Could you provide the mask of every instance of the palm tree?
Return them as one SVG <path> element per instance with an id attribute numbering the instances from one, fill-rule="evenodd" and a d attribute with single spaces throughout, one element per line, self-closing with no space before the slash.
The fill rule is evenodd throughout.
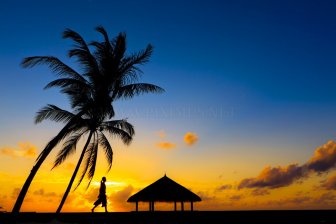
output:
<path id="1" fill-rule="evenodd" d="M 79 73 L 55 57 L 49 56 L 37 56 L 25 58 L 22 63 L 23 68 L 32 67 L 37 65 L 46 64 L 59 78 L 46 85 L 46 89 L 54 87 L 60 88 L 61 92 L 67 95 L 69 99 L 73 113 L 61 109 L 53 105 L 49 105 L 41 109 L 37 114 L 35 122 L 38 123 L 46 119 L 50 119 L 57 122 L 64 122 L 65 126 L 61 130 L 46 146 L 38 157 L 27 179 L 22 188 L 12 211 L 14 213 L 18 213 L 23 202 L 24 198 L 33 179 L 38 170 L 44 161 L 53 149 L 63 141 L 65 142 L 61 151 L 56 160 L 54 165 L 58 166 L 66 159 L 68 155 L 75 151 L 76 145 L 78 141 L 83 135 L 88 134 L 87 140 L 66 192 L 69 192 L 72 184 L 77 173 L 83 158 L 86 153 L 92 152 L 93 154 L 87 157 L 86 162 L 89 162 L 86 169 L 84 169 L 83 174 L 89 169 L 89 178 L 92 179 L 94 172 L 96 152 L 99 144 L 104 147 L 105 153 L 109 151 L 108 142 L 103 139 L 104 132 L 109 132 L 110 134 L 120 136 L 125 143 L 129 143 L 134 132 L 130 124 L 124 120 L 114 121 L 109 120 L 114 116 L 114 110 L 112 105 L 113 101 L 123 98 L 128 99 L 140 94 L 147 93 L 162 93 L 164 90 L 158 86 L 146 83 L 138 83 L 137 81 L 141 73 L 142 73 L 138 66 L 148 62 L 153 50 L 152 46 L 148 45 L 146 49 L 130 55 L 126 55 L 126 37 L 125 33 L 121 33 L 115 38 L 110 41 L 106 31 L 102 26 L 95 29 L 104 36 L 104 41 L 100 42 L 95 41 L 88 44 L 85 41 L 79 34 L 72 30 L 68 29 L 63 32 L 63 38 L 69 38 L 76 43 L 73 48 L 69 50 L 68 55 L 70 58 L 75 57 L 83 72 Z M 91 53 L 90 46 L 95 50 Z M 66 201 L 63 196 L 62 202 Z"/>
<path id="2" fill-rule="evenodd" d="M 60 204 L 57 210 L 57 214 L 60 212 L 67 197 L 83 160 L 85 156 L 85 163 L 83 168 L 83 172 L 76 187 L 77 188 L 82 181 L 87 172 L 89 180 L 88 188 L 95 172 L 99 144 L 104 150 L 108 165 L 108 171 L 111 169 L 113 156 L 113 151 L 108 139 L 104 133 L 105 132 L 113 136 L 120 137 L 125 144 L 129 144 L 132 140 L 132 136 L 134 135 L 134 131 L 133 126 L 124 120 L 105 120 L 106 116 L 99 111 L 90 111 L 86 114 L 82 116 L 86 118 L 77 119 L 76 128 L 65 140 L 62 148 L 58 154 L 53 168 L 58 166 L 64 162 L 69 155 L 75 152 L 77 143 L 86 133 L 88 136 L 86 142 L 79 159 L 76 167 Z M 60 115 L 60 109 L 53 105 L 49 105 L 44 108 L 38 113 L 37 120 L 52 119 Z M 68 112 L 66 116 L 61 115 L 64 119 L 70 119 L 76 115 Z M 63 109 L 61 113 L 64 113 Z"/>

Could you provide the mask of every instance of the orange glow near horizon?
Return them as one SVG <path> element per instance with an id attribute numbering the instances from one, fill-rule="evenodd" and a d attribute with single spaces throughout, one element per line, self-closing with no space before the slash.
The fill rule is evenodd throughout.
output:
<path id="1" fill-rule="evenodd" d="M 187 159 L 180 163 L 173 155 L 169 155 L 171 160 L 167 162 L 160 155 L 165 150 L 159 151 L 156 155 L 141 157 L 132 150 L 125 149 L 117 152 L 115 156 L 115 161 L 111 171 L 107 173 L 103 155 L 100 155 L 95 176 L 89 188 L 86 190 L 87 180 L 84 180 L 82 184 L 75 192 L 71 192 L 63 208 L 63 212 L 78 211 L 90 211 L 93 203 L 97 198 L 101 177 L 105 175 L 107 179 L 106 186 L 109 211 L 134 211 L 134 205 L 126 202 L 130 196 L 160 178 L 166 173 L 171 178 L 199 195 L 203 200 L 195 205 L 195 210 L 225 210 L 278 209 L 308 209 L 331 208 L 336 205 L 333 200 L 335 193 L 325 189 L 315 190 L 322 181 L 336 173 L 332 172 L 325 175 L 318 175 L 310 174 L 298 182 L 294 182 L 283 187 L 275 188 L 253 188 L 237 189 L 239 181 L 247 177 L 269 178 L 270 167 L 265 170 L 261 168 L 243 167 L 238 171 L 253 168 L 252 172 L 239 173 L 233 172 L 218 174 L 213 171 L 231 166 L 229 161 L 222 163 L 214 158 L 211 162 L 207 162 L 206 168 L 192 165 Z M 76 155 L 55 170 L 49 170 L 52 166 L 52 155 L 41 168 L 34 180 L 23 204 L 22 211 L 51 212 L 55 211 L 70 178 L 78 155 Z M 0 172 L 0 178 L 1 192 L 0 196 L 1 202 L 0 206 L 7 211 L 11 210 L 19 190 L 26 177 L 27 173 L 34 163 L 33 158 L 7 156 L 0 158 L 2 164 L 21 164 L 17 167 Z M 156 210 L 171 210 L 172 205 L 165 203 L 157 203 Z M 139 205 L 140 210 L 147 210 L 148 206 L 144 203 Z M 284 165 L 280 172 L 288 172 L 288 168 Z M 333 146 L 329 146 L 325 148 L 332 154 Z M 145 151 L 149 149 L 138 149 L 138 151 Z M 178 153 L 169 150 L 169 153 Z M 170 167 L 166 164 L 174 164 Z"/>

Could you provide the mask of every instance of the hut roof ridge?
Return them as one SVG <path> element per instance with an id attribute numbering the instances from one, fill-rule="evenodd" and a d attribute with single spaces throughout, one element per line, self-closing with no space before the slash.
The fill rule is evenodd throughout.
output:
<path id="1" fill-rule="evenodd" d="M 166 202 L 183 201 L 201 201 L 201 198 L 183 186 L 171 179 L 165 174 L 164 176 L 153 183 L 149 185 L 137 193 L 131 196 L 126 202 L 134 202 L 141 201 L 145 202 L 152 201 Z"/>

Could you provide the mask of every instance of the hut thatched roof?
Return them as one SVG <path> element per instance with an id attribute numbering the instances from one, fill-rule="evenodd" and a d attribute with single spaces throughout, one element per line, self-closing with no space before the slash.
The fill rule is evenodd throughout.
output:
<path id="1" fill-rule="evenodd" d="M 161 178 L 152 184 L 130 197 L 126 202 L 139 202 L 137 201 L 146 202 L 156 201 L 159 202 L 180 202 L 178 201 L 190 202 L 201 201 L 201 198 L 186 188 L 169 178 L 165 174 L 165 176 Z"/>

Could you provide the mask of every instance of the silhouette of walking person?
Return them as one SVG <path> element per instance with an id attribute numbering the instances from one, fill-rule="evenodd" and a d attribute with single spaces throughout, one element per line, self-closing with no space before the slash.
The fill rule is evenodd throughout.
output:
<path id="1" fill-rule="evenodd" d="M 100 183 L 100 188 L 98 198 L 94 203 L 94 207 L 91 210 L 93 214 L 95 208 L 100 204 L 102 204 L 102 207 L 105 207 L 105 212 L 107 212 L 107 207 L 106 190 L 106 184 L 105 186 L 106 179 L 107 178 L 103 177 Z"/>

